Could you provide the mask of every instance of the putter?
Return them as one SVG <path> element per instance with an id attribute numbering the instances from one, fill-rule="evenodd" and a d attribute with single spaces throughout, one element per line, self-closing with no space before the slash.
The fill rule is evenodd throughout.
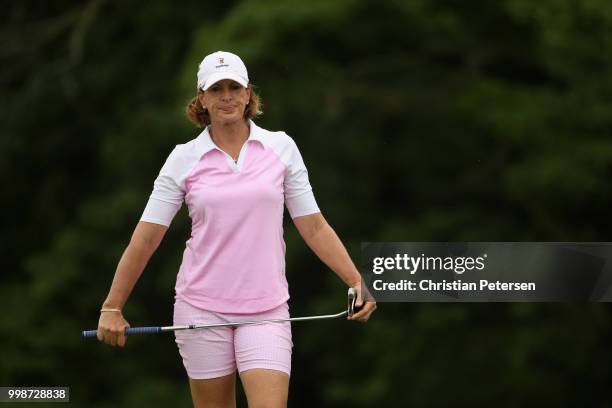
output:
<path id="1" fill-rule="evenodd" d="M 345 316 L 351 316 L 358 310 L 355 305 L 356 299 L 356 292 L 354 288 L 349 288 L 348 293 L 348 306 L 346 310 L 336 314 L 311 316 L 282 319 L 272 319 L 249 321 L 243 321 L 219 323 L 182 325 L 177 326 L 145 327 L 125 328 L 125 335 L 134 334 L 155 334 L 165 332 L 181 330 L 201 329 L 223 327 L 236 327 L 240 326 L 279 322 L 287 322 L 316 320 L 333 319 Z M 82 338 L 97 338 L 97 330 L 86 330 L 82 332 Z"/>

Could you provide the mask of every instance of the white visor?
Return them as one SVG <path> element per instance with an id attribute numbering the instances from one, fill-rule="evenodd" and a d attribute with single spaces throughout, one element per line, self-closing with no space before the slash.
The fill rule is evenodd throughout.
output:
<path id="1" fill-rule="evenodd" d="M 215 83 L 225 79 L 229 79 L 234 81 L 238 83 L 242 86 L 246 88 L 248 85 L 248 81 L 236 73 L 229 71 L 223 72 L 217 72 L 210 75 L 206 80 L 201 89 L 205 91 L 211 87 Z"/>

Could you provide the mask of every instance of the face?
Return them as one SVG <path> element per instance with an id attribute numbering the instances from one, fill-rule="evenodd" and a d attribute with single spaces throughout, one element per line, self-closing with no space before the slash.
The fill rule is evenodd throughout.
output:
<path id="1" fill-rule="evenodd" d="M 244 112 L 250 97 L 250 90 L 232 80 L 226 79 L 217 82 L 210 87 L 205 91 L 200 91 L 198 94 L 201 104 L 208 110 L 212 123 L 225 124 L 229 124 L 240 120 L 244 120 Z"/>

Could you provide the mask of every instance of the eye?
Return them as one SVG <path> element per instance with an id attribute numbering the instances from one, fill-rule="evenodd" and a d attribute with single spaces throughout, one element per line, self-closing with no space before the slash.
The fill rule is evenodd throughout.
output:
<path id="1" fill-rule="evenodd" d="M 232 83 L 232 88 L 233 90 L 237 90 L 241 88 L 242 87 L 238 84 L 234 83 L 233 85 Z"/>

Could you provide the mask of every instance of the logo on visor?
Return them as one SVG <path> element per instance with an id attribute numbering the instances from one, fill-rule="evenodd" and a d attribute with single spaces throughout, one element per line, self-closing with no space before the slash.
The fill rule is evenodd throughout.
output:
<path id="1" fill-rule="evenodd" d="M 225 58 L 222 57 L 218 58 L 218 65 L 215 66 L 215 68 L 229 67 L 229 65 L 224 63 L 224 59 Z"/>

